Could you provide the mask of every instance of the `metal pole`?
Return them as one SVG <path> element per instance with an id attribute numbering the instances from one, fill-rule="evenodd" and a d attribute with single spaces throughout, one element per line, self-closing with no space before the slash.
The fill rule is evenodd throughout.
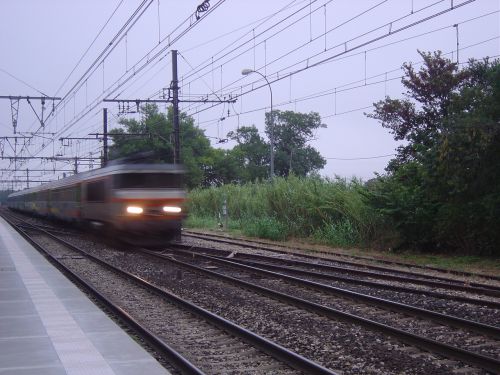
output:
<path id="1" fill-rule="evenodd" d="M 178 91 L 178 86 L 177 63 L 177 50 L 172 50 L 172 86 L 173 102 L 172 100 L 173 108 L 173 118 L 174 140 L 174 164 L 180 163 L 180 139 L 179 118 L 179 111 L 178 104 L 179 106 Z"/>
<path id="2" fill-rule="evenodd" d="M 271 86 L 269 82 L 266 77 L 266 83 L 267 81 L 270 90 L 271 100 L 271 106 L 270 110 L 271 120 L 270 127 L 271 125 L 270 154 L 270 161 L 271 167 L 270 165 L 271 171 L 270 170 L 271 179 L 275 178 L 274 177 L 274 125 L 273 104 L 273 99 Z"/>
<path id="3" fill-rule="evenodd" d="M 103 155 L 101 163 L 101 167 L 107 166 L 106 165 L 108 161 L 108 135 L 107 112 L 107 108 L 103 108 Z"/>

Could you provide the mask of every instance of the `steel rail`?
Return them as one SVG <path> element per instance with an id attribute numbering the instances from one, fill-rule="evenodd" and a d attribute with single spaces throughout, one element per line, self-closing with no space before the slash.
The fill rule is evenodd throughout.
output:
<path id="1" fill-rule="evenodd" d="M 307 262 L 298 260 L 278 258 L 264 255 L 258 255 L 260 259 L 264 259 L 275 262 L 278 261 L 283 264 L 298 265 L 322 269 L 337 272 L 353 274 L 380 279 L 392 280 L 406 283 L 419 284 L 438 288 L 454 290 L 459 290 L 471 293 L 497 297 L 500 297 L 500 289 L 495 289 L 464 285 L 464 283 L 459 283 L 455 280 L 449 279 L 445 282 L 411 277 L 401 276 L 390 274 L 384 274 L 368 271 L 323 264 Z M 192 246 L 180 244 L 174 245 L 184 249 L 196 248 L 203 249 L 203 251 L 211 250 L 222 251 L 230 255 L 231 251 L 213 249 L 196 246 Z M 340 262 L 336 260 L 319 259 L 323 261 L 330 261 L 342 264 L 347 264 L 353 266 L 375 269 L 372 266 L 366 266 L 362 264 L 344 262 Z M 245 257 L 249 258 L 256 257 L 257 255 L 239 252 L 234 257 Z M 400 271 L 395 271 L 385 268 L 381 268 L 384 272 L 403 273 Z M 422 278 L 426 275 L 417 274 Z"/>
<path id="2" fill-rule="evenodd" d="M 159 256 L 165 259 L 189 268 L 193 268 L 202 273 L 205 273 L 220 278 L 224 278 L 239 284 L 246 284 L 247 288 L 252 289 L 256 288 L 265 294 L 274 296 L 276 298 L 285 300 L 289 299 L 297 305 L 302 306 L 307 309 L 329 316 L 333 315 L 334 317 L 349 321 L 356 323 L 383 331 L 405 342 L 421 347 L 425 350 L 431 349 L 438 353 L 478 366 L 487 370 L 495 372 L 500 370 L 500 362 L 492 358 L 473 353 L 412 334 L 362 318 L 348 314 L 303 300 L 264 288 L 236 279 L 178 261 L 152 252 L 150 255 Z M 46 234 L 85 255 L 93 258 L 100 263 L 102 261 L 106 266 L 114 267 L 99 259 L 88 254 L 68 243 L 48 233 Z M 130 275 L 144 283 L 145 281 L 133 275 Z M 121 273 L 125 271 L 117 269 L 117 272 Z M 47 231 L 40 230 L 42 233 Z M 29 238 L 28 241 L 32 242 Z"/>
<path id="3" fill-rule="evenodd" d="M 149 344 L 170 361 L 182 374 L 191 375 L 204 375 L 204 373 L 169 345 L 156 335 L 143 326 L 120 307 L 102 294 L 88 282 L 83 278 L 74 273 L 59 260 L 53 256 L 34 240 L 22 229 L 9 218 L 2 214 L 3 218 L 26 240 L 36 249 L 40 252 L 68 278 L 73 282 L 88 292 L 115 314 L 115 315 Z M 30 229 L 38 229 L 32 224 Z"/>
<path id="4" fill-rule="evenodd" d="M 247 289 L 272 298 L 304 309 L 335 320 L 341 320 L 360 325 L 369 329 L 374 330 L 393 337 L 400 340 L 404 343 L 418 347 L 425 351 L 430 351 L 468 364 L 477 367 L 496 373 L 500 373 L 500 361 L 493 358 L 472 352 L 446 344 L 414 334 L 380 323 L 335 309 L 266 288 L 252 284 L 248 282 L 189 264 L 175 259 L 171 256 L 160 254 L 156 252 L 148 250 L 140 250 L 145 254 L 165 260 L 206 275 L 221 279 Z"/>
<path id="5" fill-rule="evenodd" d="M 338 374 L 300 355 L 281 346 L 238 325 L 194 304 L 164 290 L 135 275 L 120 269 L 93 255 L 92 255 L 62 239 L 61 239 L 42 229 L 37 230 L 42 232 L 60 243 L 85 256 L 99 264 L 123 276 L 152 291 L 163 298 L 205 319 L 221 329 L 243 339 L 246 342 L 258 348 L 269 355 L 300 371 L 304 371 L 309 374 L 328 375 L 336 375 Z"/>
<path id="6" fill-rule="evenodd" d="M 305 249 L 295 248 L 298 250 L 305 250 L 321 254 L 338 256 L 356 259 L 366 261 L 370 261 L 385 264 L 391 264 L 405 267 L 416 268 L 424 270 L 429 270 L 452 274 L 459 276 L 479 277 L 493 280 L 500 281 L 500 276 L 447 269 L 436 267 L 425 266 L 402 262 L 373 258 L 356 255 L 345 254 L 336 252 L 325 251 L 309 248 Z M 183 230 L 183 235 L 191 237 L 239 245 L 257 249 L 263 249 L 285 254 L 301 256 L 307 258 L 317 259 L 317 257 L 305 254 L 299 254 L 294 252 L 278 250 L 276 249 L 254 245 L 251 244 L 254 243 L 260 245 L 279 247 L 281 248 L 290 249 L 290 247 L 286 245 L 255 240 L 241 239 L 232 239 L 222 235 L 216 234 L 210 234 L 200 233 L 189 230 Z M 486 284 L 477 283 L 479 287 L 480 285 L 489 286 Z M 452 280 L 454 279 L 441 278 L 445 280 Z M 418 273 L 411 273 L 417 275 L 422 275 Z M 327 258 L 322 258 L 326 260 L 332 260 Z M 352 263 L 356 265 L 360 263 Z M 408 271 L 400 271 L 404 273 Z"/>
<path id="7" fill-rule="evenodd" d="M 475 299 L 467 297 L 451 295 L 432 291 L 399 286 L 357 279 L 329 274 L 327 274 L 288 267 L 255 261 L 238 259 L 233 259 L 233 261 L 244 264 L 279 271 L 292 273 L 303 276 L 307 276 L 324 279 L 343 282 L 377 288 L 397 291 L 428 296 L 460 302 L 500 309 L 500 302 L 498 302 L 487 300 Z"/>
<path id="8" fill-rule="evenodd" d="M 361 301 L 368 304 L 390 310 L 395 311 L 420 318 L 428 318 L 434 321 L 447 325 L 465 329 L 489 336 L 496 339 L 500 339 L 500 328 L 493 326 L 439 313 L 433 311 L 412 306 L 360 293 L 291 276 L 239 263 L 238 260 L 233 259 L 229 260 L 216 257 L 198 254 L 181 250 L 183 252 L 190 255 L 194 254 L 199 257 L 213 262 L 228 265 L 232 267 L 245 270 L 252 273 L 257 273 L 266 276 L 276 277 L 285 280 L 303 285 L 303 286 L 342 297 Z"/>

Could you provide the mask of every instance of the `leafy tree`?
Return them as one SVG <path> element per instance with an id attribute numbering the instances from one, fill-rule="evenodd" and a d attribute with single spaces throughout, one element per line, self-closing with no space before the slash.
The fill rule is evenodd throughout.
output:
<path id="1" fill-rule="evenodd" d="M 181 112 L 180 118 L 181 159 L 188 171 L 188 187 L 203 186 L 216 186 L 232 182 L 240 183 L 264 179 L 269 176 L 270 146 L 261 136 L 255 126 L 245 126 L 227 135 L 238 144 L 228 151 L 213 148 L 202 130 L 196 127 L 192 118 Z M 324 127 L 317 113 L 304 114 L 292 112 L 273 111 L 275 124 L 275 169 L 277 175 L 287 176 L 291 173 L 302 176 L 315 172 L 324 166 L 326 162 L 316 150 L 306 143 L 313 138 L 315 130 L 320 127 Z M 173 115 L 171 107 L 166 115 L 159 112 L 157 105 L 147 105 L 142 108 L 142 116 L 141 120 L 131 119 L 121 119 L 119 123 L 125 127 L 109 131 L 114 144 L 110 147 L 110 160 L 145 151 L 154 151 L 158 162 L 173 163 Z M 268 124 L 266 132 L 270 131 Z M 271 118 L 266 114 L 268 120 Z"/>
<path id="2" fill-rule="evenodd" d="M 500 138 L 499 122 L 500 116 L 500 65 L 498 61 L 471 61 L 468 66 L 461 70 L 454 63 L 437 53 L 420 53 L 425 62 L 417 73 L 411 64 L 404 64 L 405 76 L 402 81 L 407 90 L 404 99 L 393 99 L 389 98 L 374 104 L 376 110 L 368 116 L 377 119 L 390 130 L 396 140 L 406 140 L 405 145 L 399 147 L 397 157 L 389 163 L 387 176 L 381 177 L 372 188 L 372 203 L 393 222 L 400 233 L 404 242 L 426 248 L 459 249 L 464 252 L 475 253 L 494 253 L 500 238 L 499 216 L 500 212 Z"/>
<path id="3" fill-rule="evenodd" d="M 202 163 L 200 165 L 203 171 L 204 177 L 202 184 L 203 187 L 214 186 L 220 186 L 228 183 L 239 182 L 238 176 L 239 174 L 239 164 L 232 156 L 230 151 L 220 149 L 212 148 L 205 157 L 201 159 Z"/>
<path id="4" fill-rule="evenodd" d="M 173 111 L 170 107 L 167 115 L 160 113 L 156 105 L 145 105 L 142 109 L 142 116 L 141 120 L 131 119 L 120 119 L 119 123 L 124 126 L 124 129 L 114 129 L 109 132 L 114 144 L 110 148 L 110 160 L 145 151 L 154 151 L 157 156 L 157 161 L 169 163 L 173 162 L 174 145 L 173 140 Z M 214 153 L 209 141 L 205 136 L 203 131 L 194 125 L 193 119 L 181 112 L 180 116 L 181 160 L 188 170 L 187 183 L 188 187 L 214 183 L 213 179 L 205 176 L 205 172 L 214 168 Z M 124 136 L 127 134 L 139 134 L 136 136 Z"/>
<path id="5" fill-rule="evenodd" d="M 394 136 L 395 141 L 405 140 L 408 144 L 398 147 L 398 157 L 390 163 L 389 170 L 395 170 L 399 164 L 414 160 L 420 161 L 428 155 L 429 149 L 433 147 L 439 139 L 443 119 L 447 113 L 451 98 L 460 87 L 467 76 L 467 72 L 457 72 L 457 65 L 449 60 L 442 57 L 440 52 L 430 53 L 419 52 L 424 61 L 422 68 L 417 72 L 412 65 L 407 63 L 403 64 L 403 69 L 405 73 L 402 83 L 407 90 L 404 94 L 405 99 L 392 99 L 388 97 L 374 104 L 374 113 L 367 116 L 380 120 L 382 126 L 389 129 Z"/>
<path id="6" fill-rule="evenodd" d="M 500 61 L 496 60 L 492 64 L 486 60 L 481 62 L 471 61 L 467 69 L 469 76 L 458 94 L 453 97 L 450 103 L 448 116 L 444 122 L 440 141 L 436 148 L 436 158 L 432 166 L 436 175 L 434 188 L 443 203 L 439 209 L 437 217 L 436 234 L 439 240 L 447 239 L 453 246 L 465 249 L 470 252 L 481 250 L 486 253 L 497 252 L 500 238 L 500 165 Z"/>
<path id="7" fill-rule="evenodd" d="M 324 167 L 326 161 L 316 149 L 306 144 L 314 138 L 317 129 L 326 127 L 326 125 L 321 123 L 321 119 L 318 113 L 314 112 L 307 114 L 290 111 L 276 111 L 266 113 L 266 134 L 271 140 L 271 125 L 274 129 L 275 171 L 276 176 L 287 176 L 292 173 L 298 176 L 304 176 L 311 172 L 317 171 Z"/>
<path id="8" fill-rule="evenodd" d="M 265 179 L 269 174 L 269 170 L 270 150 L 269 146 L 260 135 L 255 125 L 239 127 L 236 131 L 228 132 L 228 137 L 238 143 L 233 149 L 229 151 L 228 156 L 235 163 L 239 166 L 236 178 L 239 182 L 247 182 Z"/>

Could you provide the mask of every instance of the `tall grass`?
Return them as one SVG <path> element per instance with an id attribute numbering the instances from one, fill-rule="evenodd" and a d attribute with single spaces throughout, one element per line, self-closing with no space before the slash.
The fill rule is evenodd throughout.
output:
<path id="1" fill-rule="evenodd" d="M 365 188 L 359 180 L 329 179 L 317 177 L 302 178 L 291 176 L 286 179 L 276 177 L 273 182 L 251 183 L 240 185 L 225 185 L 217 188 L 195 189 L 189 193 L 189 209 L 191 214 L 199 219 L 195 221 L 202 222 L 201 218 L 210 218 L 214 220 L 222 220 L 222 206 L 227 201 L 228 221 L 231 227 L 240 229 L 247 235 L 281 240 L 291 236 L 296 237 L 310 237 L 318 241 L 338 246 L 355 246 L 363 244 L 373 236 L 377 228 L 379 219 L 366 203 L 364 197 Z"/>

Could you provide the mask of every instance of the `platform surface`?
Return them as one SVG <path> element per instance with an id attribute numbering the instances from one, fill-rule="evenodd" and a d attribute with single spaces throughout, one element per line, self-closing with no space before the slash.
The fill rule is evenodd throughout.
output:
<path id="1" fill-rule="evenodd" d="M 159 375 L 170 374 L 158 362 L 94 304 L 73 284 L 0 217 L 0 374 L 25 375 L 60 375 L 64 374 L 79 375 L 134 375 L 138 374 Z"/>

